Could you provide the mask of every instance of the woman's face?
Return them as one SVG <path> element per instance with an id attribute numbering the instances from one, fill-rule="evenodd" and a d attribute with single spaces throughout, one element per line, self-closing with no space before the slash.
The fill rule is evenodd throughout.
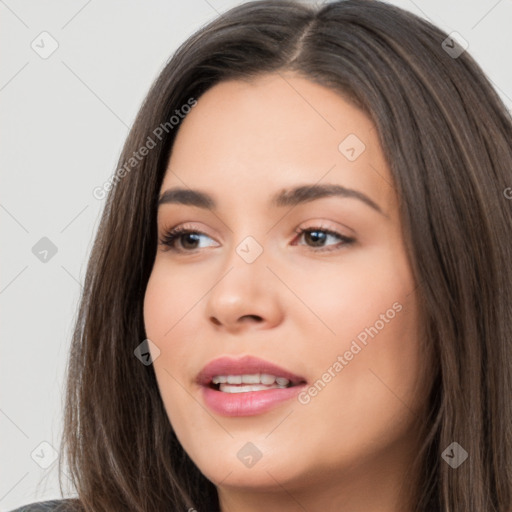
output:
<path id="1" fill-rule="evenodd" d="M 420 374 L 425 362 L 421 357 L 415 284 L 406 254 L 392 179 L 371 120 L 335 92 L 291 73 L 266 75 L 250 83 L 243 81 L 222 82 L 206 92 L 180 125 L 160 194 L 177 189 L 184 192 L 169 194 L 158 209 L 158 233 L 161 241 L 172 228 L 181 227 L 201 233 L 177 236 L 170 245 L 159 245 L 145 296 L 144 315 L 147 338 L 153 342 L 154 369 L 167 415 L 184 449 L 203 473 L 223 491 L 231 489 L 283 489 L 297 495 L 308 487 L 375 479 L 374 492 L 405 470 L 416 448 L 414 423 L 424 402 Z M 198 192 L 211 199 L 199 201 Z"/>

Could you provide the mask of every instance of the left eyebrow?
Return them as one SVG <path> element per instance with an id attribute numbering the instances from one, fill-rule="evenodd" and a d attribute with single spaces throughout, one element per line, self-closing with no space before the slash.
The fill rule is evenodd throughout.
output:
<path id="1" fill-rule="evenodd" d="M 354 198 L 361 201 L 383 215 L 383 211 L 375 202 L 362 192 L 335 184 L 325 184 L 307 185 L 300 186 L 290 189 L 284 189 L 272 197 L 271 202 L 271 206 L 277 207 L 292 206 L 322 198 L 336 196 L 346 198 Z"/>
<path id="2" fill-rule="evenodd" d="M 387 217 L 379 206 L 373 200 L 363 193 L 359 191 L 334 184 L 317 184 L 313 185 L 303 185 L 288 189 L 283 189 L 271 197 L 270 202 L 270 206 L 275 208 L 279 207 L 294 206 L 322 198 L 334 196 L 358 199 L 379 213 Z M 161 195 L 158 202 L 158 206 L 165 204 L 180 204 L 194 206 L 205 209 L 217 210 L 217 203 L 213 197 L 207 193 L 199 190 L 187 189 L 175 187 L 167 190 Z"/>

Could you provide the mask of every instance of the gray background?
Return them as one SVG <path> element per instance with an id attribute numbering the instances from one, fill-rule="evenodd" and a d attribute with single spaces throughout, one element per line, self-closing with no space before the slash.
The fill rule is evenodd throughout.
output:
<path id="1" fill-rule="evenodd" d="M 191 0 L 187 1 L 97 0 L 44 1 L 0 0 L 2 63 L 0 74 L 1 130 L 1 161 L 0 218 L 4 239 L 1 246 L 0 303 L 3 333 L 1 338 L 0 383 L 0 511 L 6 511 L 29 502 L 60 497 L 57 481 L 57 462 L 52 463 L 52 447 L 58 451 L 61 432 L 63 380 L 72 329 L 89 253 L 104 202 L 93 197 L 92 189 L 105 183 L 114 171 L 124 139 L 149 86 L 177 46 L 202 25 L 241 1 Z M 425 17 L 449 33 L 457 30 L 469 44 L 468 49 L 491 79 L 508 108 L 512 108 L 512 70 L 510 52 L 512 45 L 512 0 L 456 0 L 405 0 L 389 2 Z M 56 51 L 45 59 L 39 53 L 51 50 L 52 38 L 39 35 L 46 30 L 59 45 Z M 33 254 L 44 250 L 47 236 L 58 252 Z"/>

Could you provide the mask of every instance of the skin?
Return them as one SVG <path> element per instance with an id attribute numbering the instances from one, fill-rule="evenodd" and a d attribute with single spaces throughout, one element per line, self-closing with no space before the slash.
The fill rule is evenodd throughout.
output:
<path id="1" fill-rule="evenodd" d="M 162 398 L 171 424 L 183 447 L 205 476 L 217 485 L 222 511 L 299 511 L 392 512 L 412 510 L 405 491 L 411 491 L 411 464 L 418 448 L 418 425 L 425 406 L 423 371 L 425 364 L 420 342 L 419 313 L 414 280 L 402 237 L 397 198 L 374 125 L 366 115 L 346 101 L 339 93 L 288 72 L 267 74 L 250 81 L 224 81 L 205 92 L 180 126 L 160 192 L 176 186 L 206 191 L 216 199 L 218 211 L 180 204 L 161 204 L 157 217 L 160 239 L 167 229 L 182 225 L 202 231 L 197 241 L 183 236 L 174 243 L 183 253 L 159 246 L 145 295 L 144 316 L 147 336 L 161 351 L 153 364 Z M 254 355 L 303 376 L 311 386 L 344 354 L 359 334 L 374 324 L 397 302 L 401 308 L 357 354 L 338 372 L 306 405 L 294 398 L 258 416 L 226 417 L 212 412 L 205 404 L 195 376 L 210 360 L 222 356 Z M 380 207 L 382 214 L 356 198 L 325 197 L 291 207 L 269 207 L 269 195 L 294 186 L 320 183 L 338 184 L 362 192 Z M 252 236 L 264 250 L 253 263 L 246 263 L 235 250 L 247 236 Z M 350 134 L 356 134 L 367 148 L 352 162 L 337 147 Z M 294 233 L 297 227 L 314 228 L 319 226 L 356 239 L 347 246 L 335 236 L 320 235 L 320 239 Z M 236 456 L 247 442 L 254 443 L 263 457 L 249 469 Z"/>

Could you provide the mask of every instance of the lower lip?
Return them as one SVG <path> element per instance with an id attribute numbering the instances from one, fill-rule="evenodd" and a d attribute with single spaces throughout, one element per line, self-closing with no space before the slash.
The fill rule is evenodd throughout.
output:
<path id="1" fill-rule="evenodd" d="M 218 391 L 209 387 L 203 387 L 203 395 L 206 405 L 214 412 L 224 416 L 250 416 L 260 414 L 272 409 L 285 401 L 289 400 L 298 394 L 305 385 L 297 385 L 289 388 L 276 388 L 267 390 L 236 393 L 229 393 Z"/>

